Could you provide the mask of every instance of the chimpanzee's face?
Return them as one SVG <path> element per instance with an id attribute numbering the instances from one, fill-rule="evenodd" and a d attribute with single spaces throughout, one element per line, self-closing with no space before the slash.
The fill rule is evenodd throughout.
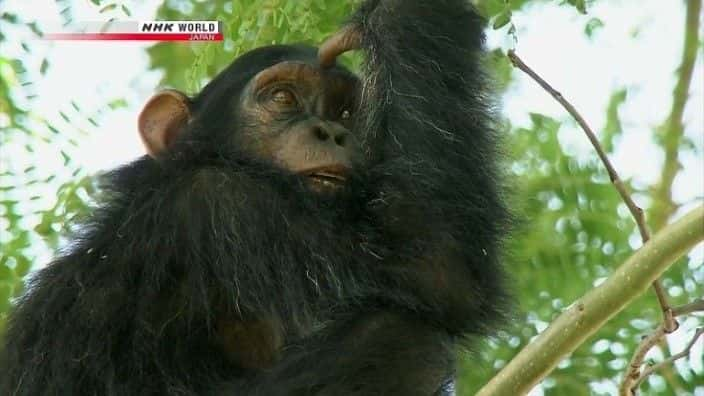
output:
<path id="1" fill-rule="evenodd" d="M 334 191 L 344 185 L 348 173 L 358 159 L 360 149 L 356 137 L 351 134 L 355 114 L 359 83 L 353 75 L 336 69 L 323 69 L 303 62 L 285 61 L 260 71 L 247 84 L 240 97 L 238 113 L 239 117 L 237 144 L 260 159 L 271 160 L 276 165 L 307 178 L 308 183 L 314 191 Z"/>
<path id="2" fill-rule="evenodd" d="M 149 154 L 156 158 L 172 149 L 180 137 L 194 133 L 214 144 L 213 151 L 234 149 L 240 153 L 299 175 L 314 192 L 334 192 L 351 183 L 351 170 L 359 167 L 363 160 L 358 138 L 351 133 L 357 109 L 360 83 L 356 76 L 339 66 L 320 67 L 313 47 L 273 46 L 256 49 L 240 57 L 214 79 L 193 99 L 175 90 L 161 91 L 148 101 L 139 118 L 140 135 Z"/>

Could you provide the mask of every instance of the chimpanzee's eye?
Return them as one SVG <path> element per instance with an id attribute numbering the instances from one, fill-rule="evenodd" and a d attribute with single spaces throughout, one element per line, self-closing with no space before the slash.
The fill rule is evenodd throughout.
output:
<path id="1" fill-rule="evenodd" d="M 272 101 L 278 104 L 288 106 L 293 106 L 297 103 L 295 95 L 291 91 L 284 89 L 278 89 L 272 93 L 271 98 Z"/>

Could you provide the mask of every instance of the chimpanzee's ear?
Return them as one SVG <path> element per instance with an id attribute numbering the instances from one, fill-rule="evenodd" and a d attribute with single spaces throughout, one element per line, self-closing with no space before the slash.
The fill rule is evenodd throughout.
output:
<path id="1" fill-rule="evenodd" d="M 138 118 L 138 126 L 140 135 L 147 152 L 150 156 L 155 157 L 164 151 L 183 129 L 182 127 L 188 122 L 191 116 L 189 107 L 190 99 L 184 94 L 175 90 L 165 90 L 152 96 L 145 105 Z"/>

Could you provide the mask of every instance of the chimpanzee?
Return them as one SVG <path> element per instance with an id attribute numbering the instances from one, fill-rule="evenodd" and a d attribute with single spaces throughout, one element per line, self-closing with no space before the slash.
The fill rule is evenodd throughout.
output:
<path id="1" fill-rule="evenodd" d="M 509 216 L 503 201 L 491 101 L 482 64 L 483 21 L 465 0 L 370 0 L 320 49 L 299 45 L 264 46 L 239 57 L 192 99 L 176 91 L 160 92 L 147 103 L 138 120 L 140 134 L 149 155 L 106 175 L 102 204 L 63 254 L 33 276 L 10 321 L 0 359 L 0 395 L 445 395 L 452 380 L 455 347 L 471 337 L 489 334 L 506 309 L 505 280 L 497 257 Z M 360 79 L 337 63 L 337 55 L 353 49 L 363 49 L 366 59 Z"/>

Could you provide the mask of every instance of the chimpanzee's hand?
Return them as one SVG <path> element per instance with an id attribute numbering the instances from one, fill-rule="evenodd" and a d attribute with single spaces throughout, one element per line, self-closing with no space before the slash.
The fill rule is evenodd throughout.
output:
<path id="1" fill-rule="evenodd" d="M 358 49 L 361 47 L 361 34 L 355 25 L 347 25 L 328 39 L 320 46 L 318 54 L 320 66 L 326 68 L 333 66 L 337 57 L 342 54 L 348 51 Z"/>

